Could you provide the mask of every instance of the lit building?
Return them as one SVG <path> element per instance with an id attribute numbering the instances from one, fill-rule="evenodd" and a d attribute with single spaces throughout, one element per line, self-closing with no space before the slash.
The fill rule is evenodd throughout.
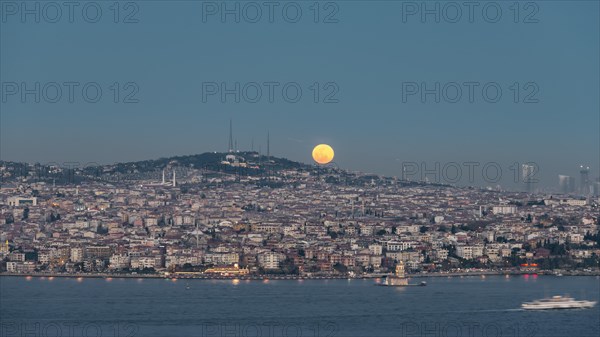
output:
<path id="1" fill-rule="evenodd" d="M 385 284 L 389 286 L 404 286 L 408 285 L 408 280 L 405 275 L 405 271 L 404 264 L 401 260 L 396 266 L 395 270 L 395 274 L 386 277 Z"/>
<path id="2" fill-rule="evenodd" d="M 1 245 L 0 248 L 0 252 L 3 256 L 4 255 L 8 254 L 10 249 L 9 248 L 9 244 L 8 240 L 6 240 L 4 245 Z"/>
<path id="3" fill-rule="evenodd" d="M 246 268 L 239 268 L 239 266 L 237 263 L 232 266 L 218 267 L 210 268 L 204 271 L 204 273 L 209 274 L 218 274 L 222 276 L 230 276 L 245 275 L 249 274 L 249 270 Z"/>

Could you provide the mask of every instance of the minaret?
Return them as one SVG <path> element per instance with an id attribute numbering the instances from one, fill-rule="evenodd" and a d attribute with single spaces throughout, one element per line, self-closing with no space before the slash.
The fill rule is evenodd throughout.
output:
<path id="1" fill-rule="evenodd" d="M 164 186 L 165 182 L 165 171 L 163 168 L 162 173 L 162 183 Z"/>
<path id="2" fill-rule="evenodd" d="M 176 187 L 176 172 L 177 171 L 173 170 L 172 186 L 172 187 Z"/>

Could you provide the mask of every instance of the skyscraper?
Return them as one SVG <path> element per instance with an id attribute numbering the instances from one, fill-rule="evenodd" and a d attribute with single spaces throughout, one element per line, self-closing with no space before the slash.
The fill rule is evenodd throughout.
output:
<path id="1" fill-rule="evenodd" d="M 575 191 L 575 180 L 573 177 L 566 175 L 560 175 L 558 176 L 559 180 L 559 189 L 562 194 L 567 194 L 571 193 Z"/>
<path id="2" fill-rule="evenodd" d="M 589 167 L 585 167 L 582 165 L 580 165 L 580 194 L 585 195 L 589 194 L 589 172 L 590 168 Z"/>
<path id="3" fill-rule="evenodd" d="M 600 178 L 596 178 L 596 180 L 593 184 L 591 189 L 594 196 L 600 196 Z"/>
<path id="4" fill-rule="evenodd" d="M 529 193 L 533 193 L 534 189 L 534 185 L 535 181 L 534 177 L 535 171 L 535 166 L 530 164 L 522 164 L 522 179 L 525 185 L 525 190 Z"/>

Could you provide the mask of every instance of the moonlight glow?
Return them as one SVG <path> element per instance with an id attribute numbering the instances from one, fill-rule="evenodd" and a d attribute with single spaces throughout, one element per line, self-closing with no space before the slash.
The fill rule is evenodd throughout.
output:
<path id="1" fill-rule="evenodd" d="M 332 161 L 334 157 L 334 151 L 331 146 L 330 146 L 326 144 L 319 144 L 314 148 L 312 152 L 312 156 L 315 162 L 316 162 L 323 165 L 328 163 Z"/>

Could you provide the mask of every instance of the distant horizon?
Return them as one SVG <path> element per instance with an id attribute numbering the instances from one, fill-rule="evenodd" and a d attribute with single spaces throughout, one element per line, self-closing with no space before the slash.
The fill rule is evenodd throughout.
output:
<path id="1" fill-rule="evenodd" d="M 258 154 L 262 157 L 267 157 L 265 153 L 250 149 L 244 150 L 239 149 L 234 151 L 206 151 L 197 153 L 181 154 L 136 160 L 125 161 L 103 162 L 91 161 L 85 162 L 71 161 L 59 162 L 53 161 L 49 162 L 8 160 L 0 158 L 0 162 L 24 163 L 30 165 L 36 165 L 36 164 L 48 166 L 52 165 L 63 168 L 70 168 L 74 167 L 81 168 L 97 166 L 106 166 L 122 164 L 131 164 L 146 161 L 155 161 L 163 159 L 173 159 L 179 157 L 189 157 L 198 156 L 209 153 L 225 155 L 235 153 L 254 153 Z M 441 172 L 444 169 L 440 167 L 438 174 L 440 181 L 433 181 L 434 173 L 426 174 L 430 181 L 420 179 L 420 170 L 409 177 L 406 181 L 429 183 L 440 183 L 438 184 L 460 187 L 474 187 L 485 188 L 494 187 L 490 184 L 464 184 L 448 182 L 444 181 Z M 392 175 L 341 167 L 340 168 L 334 160 L 337 169 L 349 172 L 355 172 L 366 175 L 374 175 L 386 178 L 397 178 L 403 180 L 401 175 Z M 270 154 L 269 157 L 288 160 L 304 165 L 317 167 L 321 164 L 314 163 L 314 160 L 308 162 L 278 155 Z M 577 194 L 579 186 L 579 176 L 574 174 L 571 175 L 559 173 L 555 176 L 565 175 L 569 176 L 575 180 L 577 185 L 576 191 L 570 194 Z M 558 183 L 556 186 L 546 186 L 538 192 L 542 193 L 547 193 L 551 192 L 558 187 Z M 503 186 L 503 189 L 513 192 L 526 192 L 513 187 Z M 600 177 L 591 175 L 589 180 L 590 184 L 597 182 Z M 425 163 L 427 167 L 431 163 Z M 590 173 L 593 173 L 591 166 Z M 579 167 L 574 168 L 574 170 L 578 169 Z M 468 169 L 468 166 L 463 169 Z"/>

